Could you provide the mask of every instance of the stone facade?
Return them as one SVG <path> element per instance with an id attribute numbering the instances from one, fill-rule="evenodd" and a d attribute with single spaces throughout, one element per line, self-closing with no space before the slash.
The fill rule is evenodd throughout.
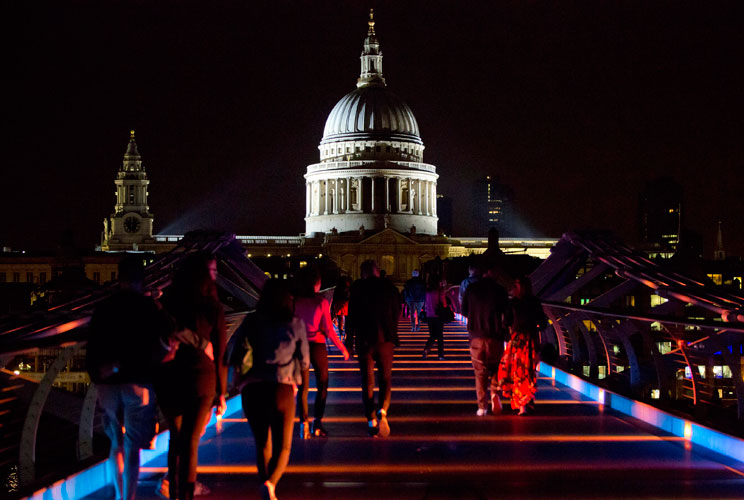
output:
<path id="1" fill-rule="evenodd" d="M 114 211 L 109 218 L 104 219 L 104 229 L 101 240 L 101 249 L 105 251 L 148 250 L 155 250 L 148 247 L 156 242 L 152 237 L 154 216 L 149 212 L 148 197 L 148 189 L 149 181 L 135 142 L 134 129 L 130 134 L 130 140 L 125 153 L 122 165 L 119 169 L 115 182 L 116 190 L 116 202 Z"/>
<path id="2" fill-rule="evenodd" d="M 306 234 L 345 233 L 394 229 L 401 233 L 437 235 L 436 192 L 437 175 L 435 166 L 423 162 L 423 145 L 416 120 L 409 107 L 399 98 L 388 90 L 382 74 L 382 55 L 375 31 L 375 23 L 371 12 L 367 36 L 361 58 L 361 70 L 356 89 L 345 96 L 336 104 L 327 119 L 322 140 L 319 146 L 320 162 L 307 166 L 306 181 Z"/>

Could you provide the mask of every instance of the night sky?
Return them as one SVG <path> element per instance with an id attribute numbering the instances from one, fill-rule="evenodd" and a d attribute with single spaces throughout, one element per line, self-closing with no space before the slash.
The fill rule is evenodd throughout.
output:
<path id="1" fill-rule="evenodd" d="M 132 127 L 150 179 L 150 207 L 155 216 L 155 232 L 172 234 L 206 226 L 246 234 L 297 234 L 304 231 L 305 192 L 303 175 L 308 164 L 319 162 L 318 149 L 326 118 L 337 101 L 355 88 L 369 8 L 374 6 L 387 86 L 409 104 L 417 119 L 425 146 L 424 161 L 438 166 L 438 192 L 454 198 L 455 235 L 470 236 L 468 197 L 473 179 L 491 173 L 513 188 L 520 219 L 534 236 L 559 237 L 564 231 L 586 227 L 609 228 L 631 244 L 637 240 L 638 194 L 648 180 L 671 174 L 685 187 L 685 225 L 704 236 L 706 255 L 712 253 L 717 219 L 721 218 L 728 252 L 744 256 L 742 177 L 744 162 L 744 34 L 741 2 L 573 1 L 535 2 L 354 1 L 318 2 L 24 1 L 5 2 L 2 22 L 6 37 L 4 65 L 6 131 L 2 177 L 0 245 L 21 249 L 55 248 L 64 230 L 73 230 L 77 246 L 91 248 L 100 241 L 103 220 L 114 209 L 114 181 Z"/>

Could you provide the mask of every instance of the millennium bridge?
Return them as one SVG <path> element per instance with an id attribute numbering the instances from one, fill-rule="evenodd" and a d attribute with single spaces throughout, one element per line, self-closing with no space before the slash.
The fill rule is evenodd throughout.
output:
<path id="1" fill-rule="evenodd" d="M 549 346 L 540 362 L 536 413 L 525 418 L 508 411 L 496 416 L 478 417 L 465 325 L 459 320 L 445 326 L 445 360 L 420 357 L 428 331 L 411 332 L 409 320 L 401 319 L 401 344 L 395 354 L 390 422 L 392 434 L 386 439 L 368 437 L 362 411 L 357 364 L 331 351 L 329 399 L 324 421 L 330 437 L 294 441 L 289 466 L 276 491 L 281 499 L 301 499 L 690 498 L 744 498 L 744 297 L 729 294 L 650 260 L 605 232 L 566 233 L 530 278 L 551 322 L 541 338 Z M 19 371 L 2 370 L 0 465 L 10 471 L 2 495 L 40 499 L 101 499 L 113 497 L 111 479 L 106 471 L 107 444 L 95 404 L 96 386 L 74 379 L 85 345 L 85 331 L 93 306 L 112 292 L 113 285 L 43 312 L 0 319 L 0 359 L 5 367 L 34 362 L 46 365 L 42 379 L 32 380 Z M 200 445 L 199 480 L 209 486 L 212 499 L 259 498 L 253 439 L 236 396 L 221 419 L 212 418 Z M 210 250 L 218 255 L 219 287 L 232 333 L 248 310 L 253 308 L 266 275 L 250 261 L 232 235 L 188 235 L 173 252 L 159 256 L 147 269 L 147 287 L 166 289 L 174 267 L 191 251 Z M 157 480 L 166 471 L 167 429 L 159 435 L 152 450 L 143 450 L 138 498 L 154 500 Z M 87 388 L 75 394 L 55 386 L 62 382 Z"/>

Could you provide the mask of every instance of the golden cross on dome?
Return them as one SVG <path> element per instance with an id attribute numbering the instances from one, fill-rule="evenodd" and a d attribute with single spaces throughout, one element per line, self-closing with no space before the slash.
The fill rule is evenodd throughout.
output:
<path id="1" fill-rule="evenodd" d="M 130 138 L 133 139 L 135 138 L 135 130 L 131 129 L 133 130 L 130 130 Z"/>
<path id="2" fill-rule="evenodd" d="M 374 9 L 370 9 L 370 19 L 368 23 L 370 33 L 374 33 L 374 27 L 375 23 L 374 18 Z"/>

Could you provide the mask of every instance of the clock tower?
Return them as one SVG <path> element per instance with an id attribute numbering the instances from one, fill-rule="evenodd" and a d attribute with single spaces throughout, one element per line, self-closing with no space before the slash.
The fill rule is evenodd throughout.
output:
<path id="1" fill-rule="evenodd" d="M 153 223 L 153 216 L 149 211 L 149 207 L 147 203 L 149 182 L 135 140 L 135 133 L 133 129 L 130 133 L 130 139 L 115 181 L 116 191 L 116 202 L 114 211 L 109 218 L 104 219 L 104 227 L 101 246 L 102 250 L 110 251 L 139 250 L 141 244 L 155 243 L 152 237 Z"/>

